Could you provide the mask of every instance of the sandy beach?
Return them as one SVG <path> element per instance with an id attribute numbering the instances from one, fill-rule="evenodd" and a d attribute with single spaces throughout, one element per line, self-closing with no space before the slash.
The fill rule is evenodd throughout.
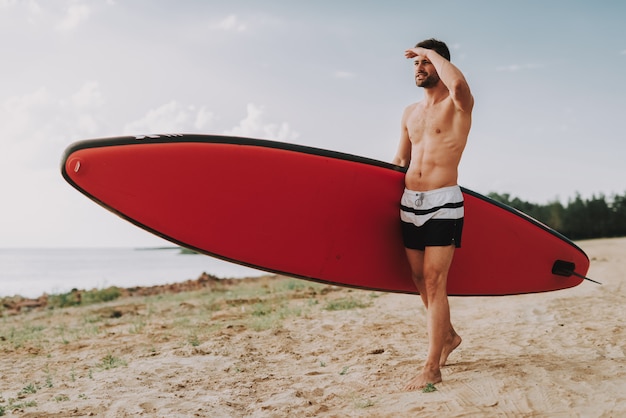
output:
<path id="1" fill-rule="evenodd" d="M 125 296 L 110 302 L 59 309 L 22 309 L 19 313 L 4 311 L 0 323 L 0 415 L 27 417 L 290 417 L 503 417 L 626 417 L 626 364 L 625 345 L 626 297 L 623 292 L 623 273 L 626 268 L 626 238 L 578 242 L 592 260 L 588 276 L 604 284 L 600 286 L 587 281 L 572 289 L 548 293 L 501 297 L 451 298 L 452 319 L 464 342 L 452 355 L 434 392 L 404 392 L 400 389 L 416 372 L 426 354 L 425 315 L 418 296 L 347 289 L 276 276 L 218 283 L 196 290 Z"/>

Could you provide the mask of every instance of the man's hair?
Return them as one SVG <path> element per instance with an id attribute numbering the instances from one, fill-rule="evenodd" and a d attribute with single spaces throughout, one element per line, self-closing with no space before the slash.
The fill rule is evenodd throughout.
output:
<path id="1" fill-rule="evenodd" d="M 450 51 L 445 43 L 437 39 L 431 38 L 418 43 L 415 47 L 421 47 L 426 49 L 430 49 L 436 51 L 440 55 L 450 61 Z"/>

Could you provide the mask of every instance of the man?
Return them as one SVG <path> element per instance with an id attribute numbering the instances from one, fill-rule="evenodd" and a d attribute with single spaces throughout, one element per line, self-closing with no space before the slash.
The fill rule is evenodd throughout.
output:
<path id="1" fill-rule="evenodd" d="M 403 113 L 399 147 L 393 162 L 398 165 L 408 167 L 405 178 L 405 189 L 401 203 L 401 218 L 403 238 L 414 281 L 426 308 L 429 346 L 426 361 L 418 374 L 406 384 L 405 390 L 416 390 L 442 381 L 441 370 L 451 352 L 459 346 L 461 339 L 451 324 L 447 292 L 447 277 L 455 249 L 460 247 L 464 213 L 462 193 L 457 183 L 459 163 L 469 135 L 474 100 L 469 87 L 461 71 L 450 62 L 450 53 L 445 43 L 434 39 L 429 39 L 404 52 L 407 59 L 414 59 L 415 84 L 425 90 L 423 100 L 408 106 Z"/>

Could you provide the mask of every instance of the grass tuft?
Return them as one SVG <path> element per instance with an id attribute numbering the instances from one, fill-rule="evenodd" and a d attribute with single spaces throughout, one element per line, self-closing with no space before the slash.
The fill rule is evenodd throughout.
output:
<path id="1" fill-rule="evenodd" d="M 122 366 L 126 366 L 127 364 L 123 359 L 116 357 L 109 353 L 109 354 L 102 358 L 101 362 L 97 364 L 97 367 L 102 370 L 108 370 Z"/>
<path id="2" fill-rule="evenodd" d="M 372 303 L 361 302 L 363 301 L 350 297 L 348 298 L 343 298 L 331 301 L 327 303 L 324 309 L 330 311 L 349 310 L 359 308 L 365 308 L 369 307 Z"/>
<path id="3" fill-rule="evenodd" d="M 18 394 L 18 396 L 24 394 L 33 394 L 37 392 L 37 386 L 32 383 L 30 383 L 22 389 Z"/>
<path id="4" fill-rule="evenodd" d="M 114 286 L 103 289 L 95 289 L 87 291 L 79 291 L 75 289 L 67 293 L 51 295 L 49 296 L 47 305 L 49 309 L 64 308 L 74 306 L 83 306 L 112 301 L 118 298 L 123 294 L 120 288 Z"/>
<path id="5" fill-rule="evenodd" d="M 425 387 L 422 390 L 423 393 L 429 393 L 437 391 L 437 389 L 433 383 L 427 383 Z"/>

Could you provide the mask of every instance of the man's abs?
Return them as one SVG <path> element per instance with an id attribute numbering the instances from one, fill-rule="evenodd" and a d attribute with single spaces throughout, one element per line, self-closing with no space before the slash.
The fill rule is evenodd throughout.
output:
<path id="1" fill-rule="evenodd" d="M 427 191 L 456 185 L 458 177 L 458 158 L 450 158 L 450 155 L 438 160 L 430 158 L 420 152 L 415 152 L 405 176 L 405 187 L 411 190 L 422 191 Z"/>

